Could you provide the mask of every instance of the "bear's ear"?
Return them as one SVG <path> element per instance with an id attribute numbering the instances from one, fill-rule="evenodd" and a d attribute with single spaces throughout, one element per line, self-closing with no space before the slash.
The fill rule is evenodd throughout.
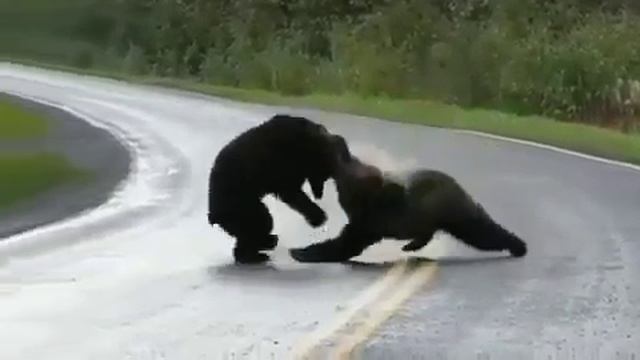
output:
<path id="1" fill-rule="evenodd" d="M 332 152 L 337 158 L 340 163 L 345 162 L 351 161 L 353 157 L 347 144 L 346 140 L 342 136 L 333 134 L 330 138 L 330 141 Z"/>

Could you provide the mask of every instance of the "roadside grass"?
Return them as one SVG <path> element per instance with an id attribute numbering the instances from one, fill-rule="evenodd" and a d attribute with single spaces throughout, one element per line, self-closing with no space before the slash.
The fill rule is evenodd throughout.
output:
<path id="1" fill-rule="evenodd" d="M 0 157 L 0 211 L 42 193 L 55 187 L 70 183 L 88 181 L 89 174 L 75 168 L 64 158 L 54 154 L 41 153 L 35 154 L 10 154 L 2 153 Z"/>
<path id="2" fill-rule="evenodd" d="M 0 100 L 0 140 L 20 140 L 40 137 L 46 135 L 48 128 L 48 124 L 45 120 L 34 114 L 24 110 L 23 108 L 8 101 Z"/>
<path id="3" fill-rule="evenodd" d="M 76 168 L 60 155 L 45 153 L 17 153 L 5 151 L 0 151 L 0 210 L 4 210 L 10 207 L 60 185 L 89 180 L 89 174 Z M 48 123 L 45 119 L 25 110 L 19 106 L 7 101 L 0 100 L 0 144 L 6 141 L 17 142 L 28 140 L 36 140 L 47 135 L 49 128 Z"/>
<path id="4" fill-rule="evenodd" d="M 493 110 L 477 109 L 464 109 L 457 106 L 423 100 L 406 100 L 375 97 L 367 98 L 351 94 L 340 95 L 314 94 L 303 96 L 287 96 L 268 91 L 217 86 L 199 82 L 194 79 L 178 79 L 131 76 L 109 70 L 87 70 L 28 61 L 12 60 L 22 64 L 81 74 L 98 76 L 140 84 L 153 85 L 183 90 L 240 101 L 273 105 L 280 105 L 301 108 L 312 108 L 372 117 L 392 121 L 425 125 L 434 127 L 476 131 L 518 139 L 532 141 L 606 158 L 640 165 L 640 134 L 627 134 L 614 130 L 577 123 L 565 122 L 538 116 L 520 116 Z"/>
<path id="5" fill-rule="evenodd" d="M 305 108 L 312 108 L 372 117 L 391 121 L 431 126 L 433 127 L 476 131 L 518 139 L 537 142 L 600 157 L 627 162 L 640 165 L 640 134 L 627 134 L 617 131 L 594 126 L 560 121 L 538 116 L 520 116 L 492 110 L 478 109 L 464 109 L 457 106 L 423 100 L 409 100 L 382 98 L 364 98 L 353 94 L 341 95 L 313 94 L 299 97 L 287 96 L 261 90 L 251 90 L 221 87 L 175 79 L 144 79 L 143 83 L 172 87 L 240 101 Z"/>

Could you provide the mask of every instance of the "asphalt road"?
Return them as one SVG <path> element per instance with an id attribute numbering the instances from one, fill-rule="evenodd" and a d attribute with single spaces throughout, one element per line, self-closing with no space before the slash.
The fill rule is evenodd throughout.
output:
<path id="1" fill-rule="evenodd" d="M 352 352 L 366 358 L 489 359 L 637 359 L 640 354 L 640 262 L 636 261 L 640 252 L 640 171 L 555 151 L 463 133 L 311 111 L 248 105 L 178 92 L 0 64 L 0 91 L 11 91 L 63 105 L 114 132 L 133 151 L 134 167 L 128 183 L 110 202 L 88 214 L 0 242 L 0 359 L 287 359 L 293 350 L 323 358 L 335 358 L 335 351 Z M 331 215 L 326 229 L 311 230 L 300 216 L 270 198 L 282 242 L 271 266 L 242 268 L 232 265 L 231 240 L 218 229 L 208 228 L 205 219 L 207 173 L 216 152 L 235 134 L 266 119 L 277 110 L 307 115 L 346 137 L 357 154 L 387 169 L 401 170 L 417 166 L 436 168 L 452 173 L 499 222 L 522 236 L 530 244 L 527 258 L 512 260 L 504 254 L 483 254 L 464 247 L 443 235 L 418 254 L 439 260 L 416 264 L 404 262 L 399 243 L 385 242 L 362 254 L 363 265 L 321 264 L 311 265 L 295 264 L 288 256 L 285 248 L 323 239 L 338 232 L 345 221 L 330 185 L 321 204 Z"/>

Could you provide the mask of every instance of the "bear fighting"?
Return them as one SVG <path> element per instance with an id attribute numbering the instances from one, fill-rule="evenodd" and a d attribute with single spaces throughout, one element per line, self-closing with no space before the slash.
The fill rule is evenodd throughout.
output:
<path id="1" fill-rule="evenodd" d="M 346 261 L 361 254 L 366 248 L 386 238 L 411 241 L 402 248 L 405 251 L 417 251 L 429 243 L 436 231 L 443 230 L 471 247 L 484 251 L 509 251 L 512 256 L 521 257 L 527 254 L 527 246 L 523 240 L 494 221 L 481 205 L 474 201 L 471 197 L 454 178 L 440 171 L 425 169 L 413 170 L 404 183 L 396 181 L 376 167 L 360 161 L 356 156 L 340 157 L 335 177 L 339 203 L 347 214 L 348 222 L 336 238 L 304 247 L 290 250 L 291 256 L 299 262 L 339 262 Z"/>
<path id="2" fill-rule="evenodd" d="M 233 255 L 237 263 L 261 263 L 269 260 L 269 256 L 261 251 L 272 250 L 278 244 L 278 235 L 272 234 L 273 220 L 268 208 L 262 201 L 263 196 L 271 194 L 304 216 L 307 222 L 314 227 L 322 226 L 327 219 L 325 212 L 303 192 L 302 187 L 305 181 L 309 182 L 315 199 L 320 199 L 323 195 L 324 183 L 332 176 L 336 163 L 334 136 L 323 126 L 305 118 L 278 114 L 264 122 L 246 131 L 232 140 L 220 151 L 215 160 L 209 176 L 208 215 L 208 223 L 212 226 L 216 224 L 236 239 Z"/>

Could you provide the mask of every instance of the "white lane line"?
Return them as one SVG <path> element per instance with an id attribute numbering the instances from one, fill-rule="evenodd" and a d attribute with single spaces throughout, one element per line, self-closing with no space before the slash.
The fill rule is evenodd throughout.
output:
<path id="1" fill-rule="evenodd" d="M 539 143 L 533 141 L 517 139 L 504 136 L 496 135 L 473 130 L 447 129 L 446 130 L 488 138 L 508 142 L 544 149 L 578 157 L 589 160 L 622 167 L 638 171 L 640 171 L 640 166 L 621 161 L 613 160 L 608 159 L 571 150 L 561 148 L 556 146 Z"/>

